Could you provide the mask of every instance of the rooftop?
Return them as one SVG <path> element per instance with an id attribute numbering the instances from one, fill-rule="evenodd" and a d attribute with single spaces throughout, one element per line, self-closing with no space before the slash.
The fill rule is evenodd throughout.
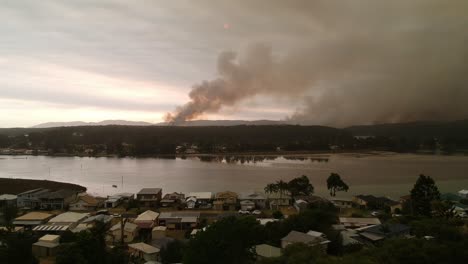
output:
<path id="1" fill-rule="evenodd" d="M 142 252 L 148 254 L 154 254 L 160 252 L 160 249 L 157 248 L 142 242 L 138 242 L 140 243 L 128 244 L 128 247 Z"/>
<path id="2" fill-rule="evenodd" d="M 1 195 L 0 196 L 0 201 L 14 200 L 17 199 L 17 195 L 9 194 L 3 194 Z"/>
<path id="3" fill-rule="evenodd" d="M 213 197 L 213 193 L 211 192 L 191 192 L 185 197 L 196 197 L 198 199 L 212 199 Z"/>
<path id="4" fill-rule="evenodd" d="M 55 242 L 59 240 L 60 238 L 60 236 L 59 235 L 55 235 L 47 234 L 45 235 L 40 238 L 39 237 L 39 241 L 48 242 Z"/>
<path id="5" fill-rule="evenodd" d="M 75 223 L 80 221 L 88 217 L 90 215 L 87 213 L 83 213 L 69 212 L 65 212 L 49 220 L 49 223 Z"/>
<path id="6" fill-rule="evenodd" d="M 55 216 L 52 214 L 41 212 L 31 212 L 16 218 L 15 221 L 30 221 L 45 220 L 50 219 L 48 218 Z"/>
<path id="7" fill-rule="evenodd" d="M 309 244 L 313 243 L 317 243 L 318 244 L 326 241 L 326 239 L 322 237 L 317 237 L 300 232 L 296 231 L 291 231 L 287 236 L 281 239 L 283 241 L 295 243 L 298 242 Z"/>
<path id="8" fill-rule="evenodd" d="M 136 230 L 138 227 L 137 225 L 129 222 L 127 222 L 126 224 L 125 222 L 124 230 L 128 232 L 132 232 Z M 121 224 L 119 223 L 111 227 L 110 231 L 120 230 L 121 226 Z"/>
<path id="9" fill-rule="evenodd" d="M 138 193 L 140 195 L 153 194 L 157 194 L 161 193 L 162 189 L 160 188 L 145 188 L 141 189 Z"/>
<path id="10" fill-rule="evenodd" d="M 266 244 L 256 245 L 255 248 L 256 254 L 259 256 L 268 258 L 273 257 L 277 257 L 281 256 L 281 249 L 277 247 L 271 246 Z"/>
<path id="11" fill-rule="evenodd" d="M 138 215 L 138 216 L 135 220 L 135 222 L 144 221 L 152 221 L 156 220 L 159 216 L 159 213 L 149 210 L 148 210 Z"/>
<path id="12" fill-rule="evenodd" d="M 357 224 L 374 225 L 379 224 L 381 223 L 379 219 L 377 218 L 362 218 L 344 217 L 339 217 L 339 219 L 340 223 L 345 224 L 350 224 L 348 223 Z"/>

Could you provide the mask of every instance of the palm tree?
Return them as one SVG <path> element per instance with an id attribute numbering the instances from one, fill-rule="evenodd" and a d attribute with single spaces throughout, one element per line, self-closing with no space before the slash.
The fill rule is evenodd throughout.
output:
<path id="1" fill-rule="evenodd" d="M 284 193 L 284 192 L 288 190 L 288 183 L 287 183 L 282 180 L 280 180 L 276 182 L 277 190 L 279 191 L 280 195 L 280 202 L 282 201 L 282 197 Z"/>
<path id="2" fill-rule="evenodd" d="M 271 184 L 267 184 L 267 185 L 264 189 L 265 192 L 268 193 L 276 193 L 278 190 L 278 186 L 276 184 L 270 183 Z"/>

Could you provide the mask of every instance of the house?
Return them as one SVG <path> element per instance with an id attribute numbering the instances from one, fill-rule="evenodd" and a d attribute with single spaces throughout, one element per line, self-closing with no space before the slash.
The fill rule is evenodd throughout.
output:
<path id="1" fill-rule="evenodd" d="M 254 210 L 255 208 L 255 203 L 253 201 L 249 200 L 243 200 L 241 201 L 240 202 L 241 210 L 247 211 Z"/>
<path id="2" fill-rule="evenodd" d="M 283 249 L 290 245 L 294 243 L 303 243 L 312 246 L 319 246 L 323 247 L 324 250 L 326 250 L 328 242 L 329 244 L 331 242 L 327 239 L 322 237 L 319 237 L 296 231 L 290 231 L 289 234 L 281 239 L 281 246 Z"/>
<path id="3" fill-rule="evenodd" d="M 114 217 L 110 215 L 100 214 L 93 216 L 87 218 L 76 226 L 76 227 L 70 230 L 74 233 L 78 233 L 85 230 L 88 230 L 95 226 L 98 222 L 102 223 L 106 225 L 110 223 Z"/>
<path id="4" fill-rule="evenodd" d="M 66 212 L 56 216 L 52 218 L 45 224 L 39 225 L 33 228 L 33 231 L 40 232 L 56 233 L 74 229 L 79 224 L 89 216 L 89 213 Z"/>
<path id="5" fill-rule="evenodd" d="M 265 195 L 259 192 L 256 192 L 252 193 L 245 193 L 240 195 L 239 199 L 241 202 L 245 200 L 247 200 L 251 201 L 255 203 L 255 208 L 259 209 L 263 209 L 266 208 L 266 199 Z"/>
<path id="6" fill-rule="evenodd" d="M 37 226 L 45 223 L 53 217 L 55 216 L 52 214 L 41 212 L 31 212 L 16 218 L 12 223 L 16 226 L 21 226 L 26 228 L 24 229 L 31 229 Z"/>
<path id="7" fill-rule="evenodd" d="M 20 208 L 25 208 L 23 207 L 35 209 L 40 207 L 41 202 L 39 198 L 39 197 L 45 193 L 50 192 L 48 189 L 38 188 L 39 189 L 35 189 L 24 192 L 17 195 L 17 206 Z"/>
<path id="8" fill-rule="evenodd" d="M 306 209 L 307 209 L 309 203 L 307 201 L 300 199 L 296 200 L 295 199 L 294 206 L 298 212 L 302 211 Z"/>
<path id="9" fill-rule="evenodd" d="M 213 203 L 213 208 L 216 210 L 235 210 L 237 204 L 238 194 L 234 192 L 229 191 L 226 191 L 222 192 L 218 192 L 215 197 L 215 201 Z"/>
<path id="10" fill-rule="evenodd" d="M 280 257 L 281 255 L 281 248 L 276 247 L 265 244 L 255 245 L 255 251 L 258 257 L 267 258 Z"/>
<path id="11" fill-rule="evenodd" d="M 389 238 L 408 236 L 410 233 L 410 227 L 402 224 L 380 224 L 356 229 L 361 237 L 367 241 L 371 243 L 375 243 L 383 240 Z"/>
<path id="12" fill-rule="evenodd" d="M 166 237 L 167 227 L 165 226 L 157 226 L 152 229 L 152 239 L 160 238 L 162 237 Z"/>
<path id="13" fill-rule="evenodd" d="M 144 261 L 154 261 L 158 260 L 160 251 L 159 249 L 145 243 L 141 242 L 137 243 L 133 243 L 128 245 L 130 255 Z"/>
<path id="14" fill-rule="evenodd" d="M 127 243 L 132 242 L 138 235 L 139 228 L 138 225 L 134 224 L 135 223 L 126 222 L 124 226 L 124 242 Z M 109 233 L 107 240 L 116 243 L 116 242 L 120 242 L 122 240 L 121 235 L 121 223 L 116 224 L 110 228 Z"/>
<path id="15" fill-rule="evenodd" d="M 270 209 L 276 209 L 279 207 L 284 206 L 288 206 L 291 204 L 292 200 L 291 195 L 287 193 L 274 192 L 272 193 L 268 193 L 266 194 Z"/>
<path id="16" fill-rule="evenodd" d="M 0 196 L 0 208 L 7 207 L 17 206 L 17 195 L 9 194 L 3 194 L 1 195 Z"/>
<path id="17" fill-rule="evenodd" d="M 458 193 L 458 195 L 464 199 L 467 199 L 468 197 L 468 190 L 462 189 L 464 190 L 460 190 Z"/>
<path id="18" fill-rule="evenodd" d="M 333 205 L 336 207 L 342 209 L 353 208 L 355 204 L 353 200 L 354 199 L 340 198 L 333 198 L 329 200 L 333 203 Z"/>
<path id="19" fill-rule="evenodd" d="M 314 195 L 297 195 L 299 196 L 295 196 L 294 199 L 295 201 L 300 200 L 307 202 L 309 207 L 318 207 L 325 206 L 331 203 L 330 202 L 330 201 L 322 197 Z"/>
<path id="20" fill-rule="evenodd" d="M 62 189 L 57 191 L 51 192 L 46 192 L 42 194 L 39 196 L 40 204 L 41 209 L 52 210 L 63 210 L 67 208 L 68 208 L 69 204 L 74 201 L 76 200 L 78 191 L 74 190 L 66 189 Z"/>
<path id="21" fill-rule="evenodd" d="M 358 206 L 362 208 L 375 209 L 384 209 L 391 206 L 398 204 L 398 202 L 392 200 L 386 197 L 378 197 L 371 195 L 358 195 L 353 197 L 353 200 Z"/>
<path id="22" fill-rule="evenodd" d="M 363 218 L 343 217 L 339 217 L 339 221 L 341 225 L 342 225 L 346 228 L 351 228 L 351 229 L 355 228 L 359 228 L 367 226 L 382 224 L 378 218 Z"/>
<path id="23" fill-rule="evenodd" d="M 133 200 L 134 200 L 134 194 L 132 193 L 120 193 L 109 196 L 108 196 L 107 200 L 104 201 L 104 207 L 107 208 L 114 208 L 118 206 L 123 202 L 129 202 Z"/>
<path id="24" fill-rule="evenodd" d="M 59 245 L 60 236 L 47 234 L 47 235 L 42 236 L 37 242 L 32 245 L 32 252 L 34 256 L 38 258 L 45 257 L 52 257 L 56 256 L 58 247 Z"/>
<path id="25" fill-rule="evenodd" d="M 94 211 L 98 208 L 99 204 L 98 200 L 97 200 L 92 196 L 89 195 L 85 193 L 80 193 L 82 194 L 78 194 L 78 196 L 76 200 L 69 205 L 69 210 L 76 211 Z"/>
<path id="26" fill-rule="evenodd" d="M 197 202 L 198 205 L 202 205 L 204 206 L 210 204 L 213 199 L 213 193 L 211 192 L 191 192 L 186 195 L 187 198 L 193 197 L 196 198 Z"/>
<path id="27" fill-rule="evenodd" d="M 184 202 L 185 200 L 185 195 L 181 193 L 174 192 L 164 195 L 164 196 L 161 201 L 161 206 L 163 207 L 167 207 L 176 206 Z"/>
<path id="28" fill-rule="evenodd" d="M 453 210 L 456 216 L 465 217 L 467 217 L 466 216 L 468 212 L 468 205 L 458 202 L 453 205 Z"/>
<path id="29" fill-rule="evenodd" d="M 199 223 L 200 213 L 198 212 L 176 211 L 178 212 L 162 212 L 159 217 L 158 221 L 158 225 L 162 226 L 166 226 L 170 230 L 185 230 L 192 229 L 197 227 Z"/>
<path id="30" fill-rule="evenodd" d="M 188 197 L 186 201 L 186 205 L 188 209 L 192 209 L 196 208 L 197 202 L 197 198 L 195 197 Z"/>
<path id="31" fill-rule="evenodd" d="M 141 204 L 146 207 L 156 207 L 161 200 L 162 198 L 162 189 L 160 188 L 143 188 L 137 193 L 136 197 L 137 199 L 140 203 Z"/>
<path id="32" fill-rule="evenodd" d="M 138 225 L 140 229 L 152 229 L 155 225 L 159 216 L 159 213 L 149 210 L 148 210 L 138 215 L 138 216 L 134 221 L 134 223 Z"/>

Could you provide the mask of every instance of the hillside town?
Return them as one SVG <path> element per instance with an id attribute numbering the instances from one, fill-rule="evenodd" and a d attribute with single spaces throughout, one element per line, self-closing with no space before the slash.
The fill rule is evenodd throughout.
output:
<path id="1" fill-rule="evenodd" d="M 409 225 L 392 221 L 411 211 L 411 195 L 404 196 L 397 200 L 367 194 L 357 195 L 349 199 L 332 196 L 330 198 L 313 195 L 310 191 L 304 192 L 278 188 L 281 184 L 266 186 L 265 190 L 240 193 L 229 191 L 212 192 L 166 193 L 156 186 L 143 188 L 137 193 L 120 193 L 105 197 L 94 197 L 87 193 L 68 189 L 52 190 L 41 188 L 33 189 L 17 194 L 0 194 L 0 205 L 2 212 L 2 232 L 33 234 L 34 239 L 31 245 L 31 254 L 42 263 L 54 263 L 62 244 L 66 244 L 70 234 L 86 233 L 101 225 L 105 227 L 105 243 L 109 249 L 119 246 L 125 250 L 129 257 L 129 263 L 139 263 L 154 264 L 162 262 L 161 252 L 172 243 L 179 241 L 185 243 L 210 229 L 213 224 L 225 218 L 252 218 L 267 229 L 272 223 L 281 222 L 314 208 L 332 208 L 337 211 L 336 217 L 331 227 L 340 237 L 339 243 L 344 247 L 356 246 L 371 248 L 385 240 L 395 238 L 415 238 L 415 234 Z M 264 243 L 255 245 L 251 249 L 257 260 L 281 257 L 286 248 L 296 243 L 303 244 L 327 252 L 329 246 L 335 238 L 329 237 L 321 230 L 295 230 L 291 229 L 276 245 Z M 468 211 L 468 190 L 460 190 L 457 194 L 442 194 L 440 199 L 453 202 L 450 210 L 455 218 L 466 219 Z M 9 215 L 7 208 L 15 208 L 13 215 Z M 430 235 L 425 235 L 424 239 L 437 239 Z"/>

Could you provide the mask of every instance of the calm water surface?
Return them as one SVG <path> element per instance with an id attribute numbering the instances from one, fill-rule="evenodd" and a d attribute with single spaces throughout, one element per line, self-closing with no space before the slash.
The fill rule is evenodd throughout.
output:
<path id="1" fill-rule="evenodd" d="M 372 155 L 340 154 L 329 155 L 315 155 L 301 158 L 283 157 L 270 157 L 266 159 L 257 156 L 255 162 L 252 157 L 205 158 L 169 159 L 145 158 L 98 158 L 27 156 L 0 156 L 0 178 L 11 178 L 44 179 L 80 184 L 87 187 L 89 192 L 98 195 L 107 195 L 119 192 L 135 192 L 144 187 L 162 187 L 164 193 L 175 191 L 183 192 L 198 191 L 215 191 L 229 190 L 240 192 L 263 189 L 266 184 L 281 179 L 286 181 L 302 175 L 307 175 L 315 187 L 316 194 L 327 195 L 326 179 L 331 172 L 338 172 L 350 186 L 350 191 L 339 195 L 346 197 L 362 193 L 389 196 L 395 198 L 408 193 L 419 174 L 423 173 L 434 178 L 442 192 L 454 192 L 464 188 L 468 190 L 468 156 L 441 156 L 402 154 Z M 111 187 L 116 184 L 117 188 Z"/>

